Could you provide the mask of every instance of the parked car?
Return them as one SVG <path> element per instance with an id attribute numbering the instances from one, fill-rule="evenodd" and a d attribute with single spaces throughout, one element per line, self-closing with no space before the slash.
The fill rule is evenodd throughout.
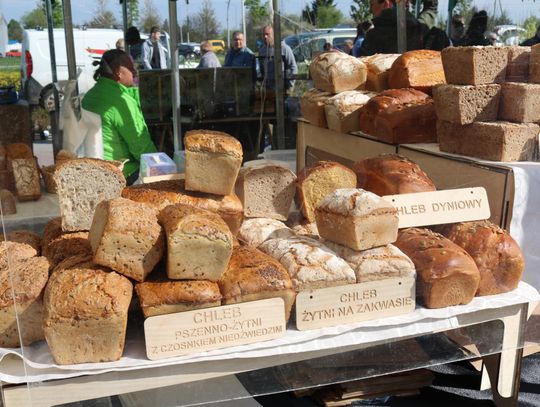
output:
<path id="1" fill-rule="evenodd" d="M 218 53 L 224 52 L 225 50 L 225 42 L 222 40 L 212 39 L 214 40 L 209 40 L 209 41 L 213 48 L 213 52 Z"/>
<path id="2" fill-rule="evenodd" d="M 526 39 L 526 30 L 518 26 L 514 25 L 502 25 L 494 27 L 494 33 L 498 36 L 498 45 L 519 45 L 522 41 Z"/>
<path id="3" fill-rule="evenodd" d="M 197 43 L 180 43 L 177 45 L 178 49 L 179 56 L 183 56 L 187 58 L 192 58 L 199 57 L 200 55 L 200 45 Z"/>
<path id="4" fill-rule="evenodd" d="M 333 45 L 331 47 L 342 50 L 345 40 L 349 39 L 354 40 L 356 33 L 356 29 L 344 28 L 333 28 L 331 29 L 318 29 L 318 30 L 287 37 L 284 40 L 292 49 L 297 62 L 308 62 L 316 55 L 324 50 L 324 44 L 329 43 Z"/>

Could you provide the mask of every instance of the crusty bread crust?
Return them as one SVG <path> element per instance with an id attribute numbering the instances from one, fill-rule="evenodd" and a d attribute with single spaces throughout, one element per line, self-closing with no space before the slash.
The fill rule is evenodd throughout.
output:
<path id="1" fill-rule="evenodd" d="M 227 154 L 242 158 L 243 152 L 241 144 L 235 137 L 223 132 L 208 130 L 190 130 L 185 134 L 184 141 L 185 149 L 194 152 L 210 152 Z"/>
<path id="2" fill-rule="evenodd" d="M 388 84 L 390 88 L 400 89 L 401 88 L 413 88 L 430 94 L 433 86 L 446 83 L 440 52 L 431 50 L 412 50 L 404 53 L 394 61 L 388 73 Z"/>

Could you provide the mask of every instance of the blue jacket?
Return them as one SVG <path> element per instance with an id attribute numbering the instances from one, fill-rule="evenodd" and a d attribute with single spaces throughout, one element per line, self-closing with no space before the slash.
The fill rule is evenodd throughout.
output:
<path id="1" fill-rule="evenodd" d="M 244 47 L 237 51 L 231 48 L 226 54 L 224 63 L 223 67 L 252 67 L 254 62 L 255 57 L 252 51 L 248 47 Z"/>

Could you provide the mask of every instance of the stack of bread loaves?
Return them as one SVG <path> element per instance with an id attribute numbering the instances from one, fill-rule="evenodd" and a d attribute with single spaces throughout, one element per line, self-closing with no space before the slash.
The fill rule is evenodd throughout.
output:
<path id="1" fill-rule="evenodd" d="M 436 87 L 433 92 L 438 120 L 437 125 L 437 134 L 441 151 L 460 154 L 495 161 L 511 161 L 536 160 L 538 153 L 538 137 L 540 130 L 540 79 L 536 73 L 535 67 L 540 63 L 540 51 L 531 52 L 531 47 L 450 47 L 442 50 L 442 58 L 448 84 Z"/>
<path id="2" fill-rule="evenodd" d="M 332 130 L 343 133 L 359 130 L 359 110 L 375 93 L 358 89 L 364 89 L 368 71 L 365 64 L 358 59 L 341 52 L 326 52 L 315 57 L 309 67 L 315 88 L 305 92 L 300 101 L 302 115 L 314 125 L 320 127 L 327 127 Z"/>

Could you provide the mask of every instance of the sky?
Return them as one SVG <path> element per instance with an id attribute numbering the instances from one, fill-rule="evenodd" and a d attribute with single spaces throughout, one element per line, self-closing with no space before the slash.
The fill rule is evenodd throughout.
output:
<path id="1" fill-rule="evenodd" d="M 513 20 L 518 24 L 530 15 L 540 16 L 540 1 L 526 0 L 473 0 L 473 5 L 480 9 L 485 9 L 489 15 L 493 15 L 494 5 L 497 5 L 497 13 L 499 13 L 499 3 L 504 8 Z M 230 2 L 229 13 L 229 24 L 231 28 L 239 28 L 241 23 L 241 0 L 210 0 L 215 8 L 217 17 L 222 29 L 226 29 L 227 3 Z M 35 8 L 37 0 L 0 0 L 0 9 L 8 22 L 11 18 L 18 20 L 26 13 Z M 96 0 L 71 0 L 72 10 L 72 17 L 74 24 L 81 24 L 92 19 L 96 6 Z M 282 14 L 299 14 L 306 4 L 310 4 L 312 0 L 281 0 Z M 184 0 L 177 1 L 179 20 L 183 20 L 186 13 L 195 14 L 201 7 L 203 0 L 190 0 L 187 7 Z M 162 19 L 168 18 L 168 0 L 151 0 L 156 7 Z M 350 0 L 335 0 L 335 3 L 345 16 L 349 15 L 350 5 L 354 3 Z M 109 0 L 108 7 L 121 21 L 121 7 L 118 0 Z M 446 17 L 448 0 L 439 0 L 439 12 Z M 144 0 L 139 0 L 140 7 L 144 4 Z"/>

